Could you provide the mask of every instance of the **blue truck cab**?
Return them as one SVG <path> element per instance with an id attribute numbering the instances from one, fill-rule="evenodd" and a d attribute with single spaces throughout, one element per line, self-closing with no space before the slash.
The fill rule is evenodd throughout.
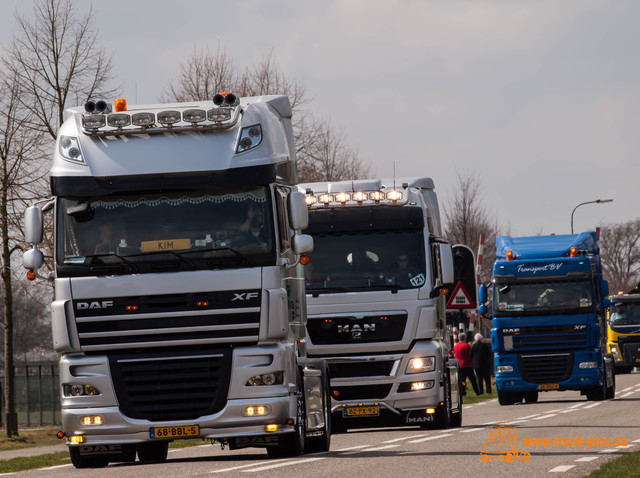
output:
<path id="1" fill-rule="evenodd" d="M 609 306 L 607 281 L 603 279 L 598 246 L 598 235 L 594 232 L 584 232 L 580 234 L 521 237 L 498 236 L 496 240 L 496 261 L 493 266 L 491 304 L 493 321 L 491 337 L 499 402 L 503 406 L 521 402 L 537 402 L 539 391 L 562 390 L 578 390 L 590 400 L 612 399 L 615 393 L 614 363 L 611 355 L 607 353 L 605 310 Z M 487 315 L 487 287 L 483 285 L 479 289 L 480 314 Z"/>

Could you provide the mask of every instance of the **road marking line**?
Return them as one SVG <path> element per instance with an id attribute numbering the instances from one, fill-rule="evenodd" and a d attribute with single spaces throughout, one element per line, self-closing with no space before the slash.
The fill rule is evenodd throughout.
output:
<path id="1" fill-rule="evenodd" d="M 356 446 L 335 450 L 337 452 L 341 452 L 348 451 L 356 449 L 366 448 L 372 445 L 359 445 L 361 446 Z"/>
<path id="2" fill-rule="evenodd" d="M 617 449 L 607 449 L 599 452 L 599 453 L 603 454 L 608 453 L 616 453 L 620 451 Z"/>
<path id="3" fill-rule="evenodd" d="M 588 457 L 584 457 L 574 460 L 577 462 L 589 462 L 598 459 L 598 457 L 596 456 L 586 456 Z"/>
<path id="4" fill-rule="evenodd" d="M 325 459 L 323 456 L 319 458 L 311 458 L 299 460 L 296 460 L 288 462 L 281 462 L 253 469 L 244 470 L 242 471 L 250 473 L 263 471 L 293 465 L 311 462 L 317 461 Z"/>
<path id="5" fill-rule="evenodd" d="M 498 421 L 493 421 L 491 422 L 487 422 L 482 424 L 482 425 L 487 426 L 492 425 L 500 422 Z"/>
<path id="6" fill-rule="evenodd" d="M 591 404 L 584 407 L 584 409 L 587 409 L 592 408 L 598 406 L 602 404 L 602 402 L 597 402 L 592 404 Z"/>
<path id="7" fill-rule="evenodd" d="M 423 434 L 419 435 L 416 435 L 407 437 L 399 438 L 382 442 L 383 443 L 394 443 L 400 441 L 402 441 L 414 438 L 420 438 L 426 436 Z"/>
<path id="8" fill-rule="evenodd" d="M 468 429 L 460 430 L 461 433 L 467 433 L 476 431 L 485 430 L 487 429 L 485 428 L 471 428 L 473 429 Z"/>
<path id="9" fill-rule="evenodd" d="M 523 417 L 518 418 L 515 420 L 523 420 L 533 418 L 540 415 L 538 412 L 537 414 L 535 414 Z"/>
<path id="10" fill-rule="evenodd" d="M 533 419 L 535 420 L 539 420 L 548 418 L 558 415 L 554 413 L 550 414 L 544 415 Z"/>
<path id="11" fill-rule="evenodd" d="M 580 406 L 584 405 L 584 403 L 580 403 L 576 404 L 572 406 L 568 407 L 572 409 L 575 408 L 582 407 Z"/>
<path id="12" fill-rule="evenodd" d="M 563 410 L 558 413 L 567 413 L 576 411 L 579 409 L 565 409 L 567 410 Z"/>
<path id="13" fill-rule="evenodd" d="M 638 440 L 635 440 L 631 443 L 640 443 L 640 439 L 636 439 Z"/>
<path id="14" fill-rule="evenodd" d="M 52 470 L 56 469 L 61 468 L 72 466 L 72 464 L 70 463 L 68 464 L 59 465 L 48 467 L 38 469 L 38 471 L 43 471 Z"/>
<path id="15" fill-rule="evenodd" d="M 624 393 L 624 394 L 617 397 L 618 398 L 623 398 L 633 394 L 634 392 L 632 391 L 630 392 Z"/>
<path id="16" fill-rule="evenodd" d="M 366 448 L 362 449 L 343 453 L 343 455 L 353 455 L 359 453 L 365 452 L 376 451 L 392 448 L 398 447 L 400 445 L 388 445 L 384 446 L 371 448 Z"/>
<path id="17" fill-rule="evenodd" d="M 209 473 L 222 473 L 230 471 L 234 471 L 240 469 L 247 468 L 255 466 L 259 466 L 266 465 L 273 463 L 272 461 L 269 461 L 265 462 L 261 462 L 243 465 L 222 469 L 210 471 Z M 292 460 L 287 460 L 290 461 Z"/>
<path id="18" fill-rule="evenodd" d="M 620 391 L 622 392 L 626 392 L 630 390 L 636 386 L 634 385 L 635 386 L 628 387 Z"/>
<path id="19" fill-rule="evenodd" d="M 442 435 L 432 436 L 416 440 L 411 441 L 408 443 L 419 443 L 435 439 L 444 438 L 442 437 L 454 436 L 451 434 L 446 434 Z"/>
<path id="20" fill-rule="evenodd" d="M 525 423 L 529 420 L 514 420 L 516 421 L 509 422 L 508 425 L 512 425 L 521 423 Z"/>
<path id="21" fill-rule="evenodd" d="M 548 471 L 551 472 L 565 472 L 575 467 L 575 465 L 560 465 Z"/>
<path id="22" fill-rule="evenodd" d="M 636 445 L 631 444 L 629 445 L 623 445 L 625 446 L 621 445 L 616 447 L 616 448 L 621 449 L 627 449 L 632 447 Z"/>
<path id="23" fill-rule="evenodd" d="M 487 404 L 487 402 L 479 402 L 481 403 L 477 403 L 476 406 L 482 406 Z"/>

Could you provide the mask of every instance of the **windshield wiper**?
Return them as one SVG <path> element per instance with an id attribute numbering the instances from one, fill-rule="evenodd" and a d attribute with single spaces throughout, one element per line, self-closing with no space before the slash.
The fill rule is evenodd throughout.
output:
<path id="1" fill-rule="evenodd" d="M 250 266 L 254 266 L 254 262 L 247 256 L 236 250 L 230 247 L 222 247 L 206 251 L 207 256 L 212 253 L 225 252 L 231 252 L 234 256 L 223 255 L 225 254 L 220 254 L 221 257 L 213 258 L 207 257 L 207 265 L 212 266 L 233 265 L 242 264 L 243 260 Z"/>
<path id="2" fill-rule="evenodd" d="M 347 292 L 351 290 L 353 288 L 337 287 L 322 287 L 324 288 L 311 289 L 307 289 L 307 291 L 311 293 L 313 297 L 316 297 L 321 294 L 327 293 L 344 292 L 342 293 Z"/>

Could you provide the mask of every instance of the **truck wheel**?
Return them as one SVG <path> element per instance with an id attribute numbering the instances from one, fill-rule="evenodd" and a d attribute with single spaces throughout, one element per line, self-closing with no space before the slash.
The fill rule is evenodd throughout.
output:
<path id="1" fill-rule="evenodd" d="M 524 401 L 527 403 L 537 403 L 538 401 L 538 391 L 526 391 L 528 392 L 524 392 Z"/>
<path id="2" fill-rule="evenodd" d="M 307 438 L 307 444 L 306 442 L 305 452 L 315 453 L 316 452 L 324 452 L 329 451 L 331 439 L 331 414 L 330 410 L 331 406 L 331 399 L 329 391 L 329 375 L 328 370 L 325 370 L 323 381 L 324 386 L 323 389 L 323 394 L 322 401 L 323 399 L 324 418 L 325 424 L 322 435 Z"/>
<path id="3" fill-rule="evenodd" d="M 513 405 L 516 401 L 515 395 L 514 392 L 502 391 L 498 390 L 497 392 L 499 404 L 504 406 L 505 405 Z"/>
<path id="4" fill-rule="evenodd" d="M 103 468 L 107 466 L 109 462 L 108 456 L 100 455 L 80 455 L 80 449 L 77 447 L 70 447 L 69 450 L 71 461 L 75 468 L 81 469 L 84 468 Z"/>
<path id="5" fill-rule="evenodd" d="M 296 394 L 296 420 L 295 431 L 281 437 L 280 443 L 275 447 L 267 447 L 267 453 L 269 457 L 274 458 L 291 457 L 301 455 L 304 451 L 306 439 L 306 428 L 305 424 L 306 420 L 305 412 L 304 393 L 302 390 L 302 385 L 301 372 L 298 370 L 296 379 L 298 392 Z"/>
<path id="6" fill-rule="evenodd" d="M 138 457 L 141 462 L 154 463 L 162 462 L 167 459 L 169 442 L 149 442 L 138 445 L 137 450 Z"/>

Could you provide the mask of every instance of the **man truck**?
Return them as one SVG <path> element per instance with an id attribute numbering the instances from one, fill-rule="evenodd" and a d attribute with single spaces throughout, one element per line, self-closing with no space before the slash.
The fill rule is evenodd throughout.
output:
<path id="1" fill-rule="evenodd" d="M 360 180 L 303 184 L 298 187 L 306 194 L 309 211 L 309 226 L 306 230 L 314 239 L 314 250 L 306 269 L 308 319 L 307 326 L 307 348 L 310 356 L 326 360 L 330 374 L 331 408 L 334 431 L 373 426 L 460 426 L 462 418 L 461 397 L 458 380 L 458 363 L 451 355 L 446 335 L 445 294 L 453 279 L 452 247 L 443 240 L 437 198 L 432 178 L 401 179 Z"/>
<path id="2" fill-rule="evenodd" d="M 630 373 L 634 367 L 640 367 L 640 293 L 634 290 L 627 294 L 621 294 L 610 297 L 611 305 L 607 312 L 608 338 L 608 349 L 614 358 L 616 373 Z"/>
<path id="3" fill-rule="evenodd" d="M 496 256 L 492 276 L 492 310 L 493 322 L 491 334 L 498 399 L 501 405 L 510 405 L 521 401 L 536 402 L 540 391 L 563 390 L 578 390 L 590 400 L 612 399 L 615 392 L 614 359 L 606 350 L 606 330 L 605 311 L 609 304 L 607 282 L 602 276 L 597 233 L 585 232 L 580 234 L 525 237 L 498 236 L 496 240 Z M 479 287 L 479 314 L 487 314 L 487 287 L 483 285 Z"/>
<path id="4" fill-rule="evenodd" d="M 104 467 L 111 461 L 161 461 L 166 459 L 168 443 L 173 439 L 200 437 L 234 448 L 265 447 L 270 456 L 295 455 L 307 450 L 328 450 L 330 442 L 327 366 L 320 359 L 307 359 L 304 348 L 306 312 L 304 284 L 299 256 L 313 249 L 312 237 L 301 233 L 309 221 L 304 195 L 298 192 L 290 102 L 286 96 L 240 97 L 221 93 L 206 101 L 126 107 L 126 100 L 87 102 L 83 107 L 67 109 L 56 143 L 50 174 L 52 200 L 29 207 L 26 212 L 26 240 L 34 246 L 24 254 L 23 265 L 35 275 L 53 282 L 55 292 L 51 308 L 53 345 L 60 356 L 62 428 L 75 467 Z M 53 213 L 54 239 L 53 270 L 48 276 L 38 272 L 45 260 L 37 245 L 43 240 L 43 211 Z"/>

